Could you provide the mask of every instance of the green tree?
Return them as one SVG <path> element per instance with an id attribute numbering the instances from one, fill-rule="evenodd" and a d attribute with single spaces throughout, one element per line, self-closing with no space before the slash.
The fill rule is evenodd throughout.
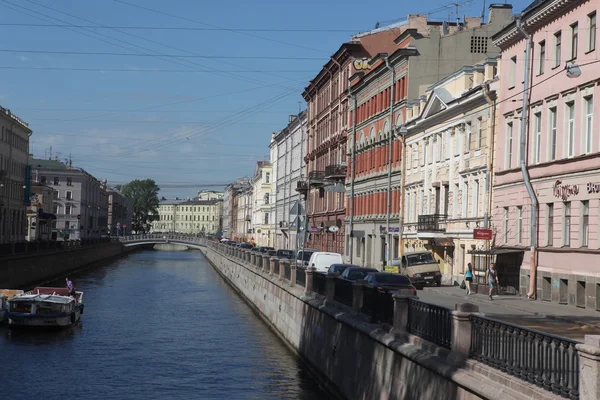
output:
<path id="1" fill-rule="evenodd" d="M 133 214 L 132 229 L 138 233 L 145 233 L 149 231 L 151 227 L 151 223 L 158 218 L 158 213 L 159 199 L 158 194 L 160 189 L 152 179 L 139 180 L 135 179 L 122 187 L 121 192 L 126 196 L 132 199 L 133 205 Z"/>

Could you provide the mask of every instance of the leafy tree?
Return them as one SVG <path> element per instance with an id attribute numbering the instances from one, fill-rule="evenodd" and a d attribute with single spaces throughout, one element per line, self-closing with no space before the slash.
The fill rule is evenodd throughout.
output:
<path id="1" fill-rule="evenodd" d="M 152 179 L 138 180 L 136 179 L 123 186 L 121 192 L 126 196 L 132 199 L 133 205 L 133 230 L 139 233 L 145 233 L 149 231 L 151 227 L 151 223 L 158 218 L 158 213 L 159 199 L 158 194 L 160 189 Z"/>

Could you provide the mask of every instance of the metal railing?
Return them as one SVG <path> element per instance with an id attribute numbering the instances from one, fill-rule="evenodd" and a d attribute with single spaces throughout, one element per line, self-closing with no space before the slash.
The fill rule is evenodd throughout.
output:
<path id="1" fill-rule="evenodd" d="M 361 311 L 364 314 L 369 316 L 372 323 L 385 323 L 393 326 L 394 312 L 394 301 L 392 292 L 383 291 L 366 285 L 363 289 L 363 305 Z"/>
<path id="2" fill-rule="evenodd" d="M 438 232 L 442 232 L 446 230 L 446 223 L 447 215 L 441 214 L 432 214 L 430 215 L 419 215 L 418 218 L 417 230 L 420 231 Z"/>
<path id="3" fill-rule="evenodd" d="M 472 315 L 471 320 L 472 333 L 471 338 L 470 356 L 479 361 L 567 398 L 579 399 L 579 357 L 575 341 L 484 317 Z"/>
<path id="4" fill-rule="evenodd" d="M 91 239 L 70 240 L 62 241 L 37 241 L 27 242 L 5 243 L 0 244 L 0 257 L 7 257 L 29 255 L 45 252 L 55 252 L 72 250 L 84 247 L 114 242 L 111 238 L 95 238 Z"/>
<path id="5" fill-rule="evenodd" d="M 451 343 L 451 310 L 447 308 L 413 299 L 408 299 L 408 316 L 407 331 L 442 347 L 450 349 Z"/>
<path id="6" fill-rule="evenodd" d="M 319 294 L 324 295 L 326 294 L 326 275 L 318 272 L 314 272 L 313 275 L 313 291 Z"/>
<path id="7" fill-rule="evenodd" d="M 352 306 L 353 296 L 353 288 L 352 283 L 354 282 L 348 280 L 339 278 L 334 279 L 335 284 L 334 295 L 334 299 L 335 301 L 350 307 Z"/>
<path id="8" fill-rule="evenodd" d="M 347 171 L 347 167 L 346 165 L 336 164 L 332 164 L 334 165 L 329 165 L 325 167 L 324 177 L 327 179 L 342 179 L 346 177 Z"/>
<path id="9" fill-rule="evenodd" d="M 304 287 L 306 286 L 306 269 L 302 267 L 297 267 L 296 270 L 296 284 L 300 285 Z"/>

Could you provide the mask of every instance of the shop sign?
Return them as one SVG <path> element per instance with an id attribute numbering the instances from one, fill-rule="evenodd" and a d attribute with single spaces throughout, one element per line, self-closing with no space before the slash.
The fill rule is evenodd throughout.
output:
<path id="1" fill-rule="evenodd" d="M 490 229 L 474 229 L 473 232 L 473 237 L 474 239 L 483 240 L 492 240 L 493 238 L 493 231 Z"/>
<path id="2" fill-rule="evenodd" d="M 588 183 L 587 186 L 587 191 L 589 194 L 596 193 L 600 193 L 600 183 Z"/>
<path id="3" fill-rule="evenodd" d="M 579 194 L 579 190 L 578 185 L 563 185 L 561 180 L 557 180 L 554 185 L 553 192 L 554 196 L 564 201 L 565 201 L 571 196 Z"/>

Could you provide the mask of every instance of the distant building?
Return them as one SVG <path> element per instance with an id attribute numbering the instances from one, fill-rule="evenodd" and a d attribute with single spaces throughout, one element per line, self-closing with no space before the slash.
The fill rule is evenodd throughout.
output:
<path id="1" fill-rule="evenodd" d="M 238 197 L 243 190 L 250 187 L 250 184 L 248 178 L 238 178 L 235 182 L 228 185 L 225 189 L 223 195 L 222 220 L 222 231 L 225 238 L 233 239 L 237 230 L 237 213 Z"/>
<path id="2" fill-rule="evenodd" d="M 29 200 L 29 189 L 30 183 L 28 163 L 29 141 L 32 132 L 27 123 L 16 116 L 7 109 L 0 107 L 0 243 L 23 242 L 27 234 L 26 229 L 27 225 L 26 210 Z"/>
<path id="3" fill-rule="evenodd" d="M 255 173 L 252 179 L 252 210 L 251 214 L 252 218 L 252 225 L 249 229 L 251 229 L 250 242 L 254 242 L 257 246 L 273 246 L 275 226 L 275 223 L 272 215 L 273 189 L 273 173 L 271 164 L 267 161 L 259 161 L 256 166 Z"/>
<path id="4" fill-rule="evenodd" d="M 56 215 L 57 219 L 53 221 L 53 231 L 59 240 L 95 238 L 108 234 L 108 195 L 105 181 L 101 182 L 81 168 L 70 167 L 57 160 L 47 160 L 30 158 L 31 173 L 33 182 L 52 187 L 54 191 L 54 201 L 51 213 Z"/>
<path id="5" fill-rule="evenodd" d="M 160 202 L 158 210 L 158 219 L 152 222 L 152 232 L 166 232 L 198 235 L 213 234 L 217 234 L 221 229 L 222 207 L 222 200 L 218 199 L 208 200 L 177 200 L 164 200 Z"/>
<path id="6" fill-rule="evenodd" d="M 119 191 L 111 187 L 108 191 L 108 229 L 111 235 L 122 236 L 130 234 L 132 229 L 133 209 L 133 202 L 131 198 L 125 196 Z"/>
<path id="7" fill-rule="evenodd" d="M 210 190 L 202 190 L 198 192 L 198 196 L 197 199 L 200 200 L 222 200 L 224 196 L 223 192 L 214 191 Z"/>
<path id="8" fill-rule="evenodd" d="M 30 242 L 39 241 L 50 241 L 56 239 L 56 234 L 53 236 L 52 222 L 56 220 L 56 216 L 50 212 L 52 210 L 54 202 L 54 189 L 49 186 L 36 183 L 31 184 L 31 193 L 29 201 L 30 204 L 27 208 L 27 224 L 28 228 L 26 232 L 26 240 Z"/>

